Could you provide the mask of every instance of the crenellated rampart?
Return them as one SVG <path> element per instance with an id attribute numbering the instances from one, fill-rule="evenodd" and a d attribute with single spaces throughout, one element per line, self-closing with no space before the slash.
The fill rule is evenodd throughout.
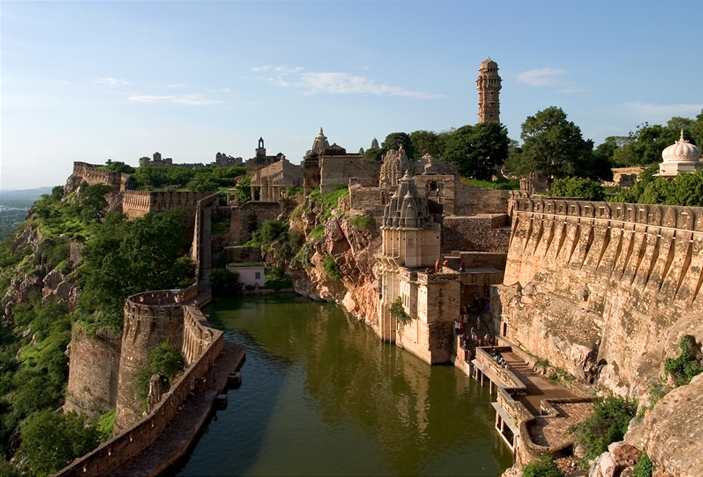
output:
<path id="1" fill-rule="evenodd" d="M 181 403 L 186 400 L 194 380 L 206 376 L 211 369 L 212 365 L 223 350 L 224 340 L 222 332 L 211 327 L 198 308 L 177 306 L 182 309 L 179 316 L 186 317 L 186 326 L 183 333 L 184 343 L 197 344 L 203 347 L 200 355 L 190 354 L 193 360 L 189 362 L 185 370 L 149 415 L 92 452 L 75 461 L 55 475 L 60 477 L 79 476 L 85 477 L 104 476 L 113 471 L 152 444 L 175 416 Z M 139 305 L 132 300 L 136 308 L 146 313 L 156 311 L 158 315 L 162 309 L 167 317 L 171 311 L 172 304 L 153 305 L 152 302 L 170 298 L 158 292 L 153 294 L 144 294 L 145 302 L 137 300 Z"/>
<path id="2" fill-rule="evenodd" d="M 212 195 L 214 192 L 195 192 L 173 191 L 151 191 L 131 190 L 124 193 L 122 208 L 124 212 L 130 220 L 143 216 L 151 212 L 164 212 L 179 207 L 184 208 L 190 224 L 194 219 L 199 201 Z"/>
<path id="3" fill-rule="evenodd" d="M 106 170 L 102 169 L 101 166 L 80 162 L 74 162 L 73 173 L 67 180 L 66 191 L 70 193 L 75 190 L 85 181 L 88 185 L 103 184 L 110 186 L 113 193 L 123 192 L 129 188 L 129 182 L 130 178 L 129 174 Z"/>
<path id="4" fill-rule="evenodd" d="M 703 208 L 597 202 L 564 199 L 515 197 L 513 204 L 512 231 L 504 283 L 500 290 L 504 331 L 509 339 L 587 382 L 595 383 L 623 395 L 641 396 L 662 372 L 665 359 L 678 355 L 677 344 L 683 334 L 692 334 L 700 341 L 703 337 L 703 322 L 701 316 L 703 273 Z"/>

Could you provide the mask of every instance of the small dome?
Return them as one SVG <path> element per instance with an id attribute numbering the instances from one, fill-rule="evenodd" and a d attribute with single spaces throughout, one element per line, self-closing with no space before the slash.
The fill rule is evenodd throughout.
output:
<path id="1" fill-rule="evenodd" d="M 664 149 L 662 153 L 663 161 L 666 162 L 698 162 L 701 156 L 701 152 L 700 148 L 684 139 L 684 134 L 682 128 L 680 139 L 673 144 Z"/>

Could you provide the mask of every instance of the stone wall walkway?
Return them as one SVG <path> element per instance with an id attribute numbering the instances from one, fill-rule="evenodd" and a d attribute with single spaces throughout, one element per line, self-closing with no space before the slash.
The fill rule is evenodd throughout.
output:
<path id="1" fill-rule="evenodd" d="M 182 409 L 167 426 L 154 443 L 135 456 L 118 469 L 109 474 L 110 477 L 136 477 L 157 476 L 176 463 L 181 457 L 185 455 L 203 427 L 207 423 L 214 406 L 215 398 L 226 389 L 229 374 L 242 365 L 245 357 L 245 347 L 225 341 L 223 351 L 213 365 L 213 369 L 207 377 L 205 390 L 199 392 L 191 399 L 185 402 Z"/>

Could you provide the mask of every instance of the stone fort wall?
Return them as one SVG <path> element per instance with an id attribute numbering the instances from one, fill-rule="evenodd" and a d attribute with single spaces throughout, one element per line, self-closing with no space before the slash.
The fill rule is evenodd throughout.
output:
<path id="1" fill-rule="evenodd" d="M 596 384 L 624 396 L 640 397 L 663 372 L 663 364 L 666 358 L 679 356 L 678 343 L 684 334 L 693 335 L 699 342 L 703 337 L 703 322 L 700 310 L 703 303 L 703 208 L 579 201 L 554 199 L 516 198 L 512 214 L 512 231 L 504 283 L 498 288 L 507 338 L 531 352 L 568 371 L 583 381 Z"/>
<path id="2" fill-rule="evenodd" d="M 358 183 L 365 187 L 377 187 L 382 164 L 379 162 L 365 162 L 362 155 L 343 155 L 341 156 L 322 156 L 320 159 L 320 189 L 322 194 L 333 192 L 340 187 L 347 187 L 351 177 L 358 178 Z"/>
<path id="3" fill-rule="evenodd" d="M 230 238 L 235 244 L 240 245 L 250 240 L 253 232 L 261 227 L 265 221 L 276 219 L 281 213 L 281 205 L 277 202 L 264 202 L 252 201 L 245 203 L 238 207 L 233 207 L 231 212 L 230 229 Z"/>
<path id="4" fill-rule="evenodd" d="M 73 173 L 68 179 L 65 189 L 69 193 L 77 189 L 85 181 L 88 185 L 103 184 L 110 186 L 113 193 L 123 192 L 129 188 L 129 182 L 130 178 L 129 174 L 104 170 L 100 168 L 102 166 L 79 162 L 74 162 Z"/>
<path id="5" fill-rule="evenodd" d="M 459 216 L 444 217 L 442 224 L 442 253 L 449 253 L 453 251 L 459 251 L 496 252 L 507 253 L 511 230 L 509 223 L 509 215 L 504 214 L 481 214 L 469 217 Z"/>
<path id="6" fill-rule="evenodd" d="M 193 222 L 199 201 L 212 195 L 214 192 L 149 191 L 130 190 L 124 192 L 122 209 L 130 220 L 141 217 L 151 212 L 164 212 L 180 206 L 185 209 L 189 222 Z"/>
<path id="7" fill-rule="evenodd" d="M 193 358 L 183 373 L 148 416 L 90 453 L 78 459 L 55 475 L 62 477 L 80 476 L 87 477 L 104 476 L 115 470 L 152 443 L 166 427 L 176 414 L 178 407 L 186 398 L 191 389 L 191 381 L 207 375 L 211 365 L 224 348 L 223 333 L 210 327 L 206 319 L 196 307 L 182 307 L 181 316 L 185 322 L 182 335 L 185 354 Z M 199 356 L 192 352 L 199 347 L 203 348 Z M 156 311 L 158 316 L 161 307 L 156 306 L 152 311 Z M 172 305 L 166 305 L 165 316 L 169 313 L 168 307 Z"/>

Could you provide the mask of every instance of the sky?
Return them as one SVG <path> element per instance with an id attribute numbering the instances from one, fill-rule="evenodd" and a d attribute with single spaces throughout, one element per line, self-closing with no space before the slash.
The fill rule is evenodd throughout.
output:
<path id="1" fill-rule="evenodd" d="M 138 158 L 158 152 L 178 162 L 213 162 L 217 152 L 252 158 L 261 136 L 270 155 L 282 152 L 292 163 L 300 163 L 321 126 L 329 140 L 353 152 L 392 132 L 441 131 L 477 122 L 476 80 L 480 63 L 488 57 L 497 62 L 502 81 L 500 118 L 511 138 L 519 140 L 521 125 L 527 117 L 551 106 L 561 107 L 587 138 L 598 144 L 608 136 L 625 135 L 642 123 L 663 124 L 673 116 L 695 117 L 703 108 L 703 52 L 700 26 L 703 2 L 581 1 L 282 1 L 151 1 L 16 2 L 4 0 L 0 3 L 0 190 L 12 190 L 64 184 L 75 160 L 99 165 L 110 159 L 138 166 Z"/>

